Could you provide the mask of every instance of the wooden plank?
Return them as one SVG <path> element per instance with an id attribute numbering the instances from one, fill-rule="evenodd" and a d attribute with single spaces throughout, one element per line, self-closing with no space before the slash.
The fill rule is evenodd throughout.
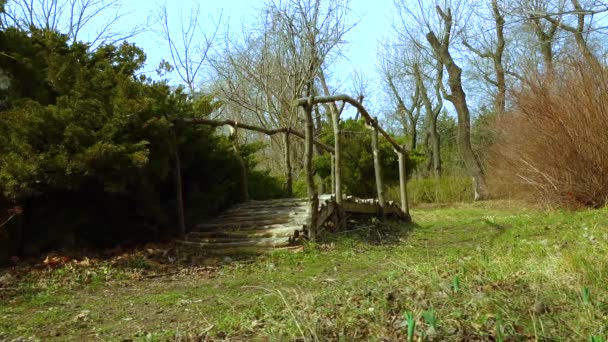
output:
<path id="1" fill-rule="evenodd" d="M 245 240 L 234 242 L 212 242 L 214 243 L 197 242 L 183 241 L 192 246 L 196 246 L 205 249 L 226 249 L 240 247 L 264 247 L 268 248 L 277 247 L 282 247 L 287 246 L 291 244 L 291 238 L 261 238 L 257 239 Z"/>
<path id="2" fill-rule="evenodd" d="M 290 236 L 294 236 L 297 231 L 301 232 L 305 229 L 303 224 L 301 225 L 282 225 L 270 226 L 270 228 L 264 229 L 248 229 L 238 230 L 216 231 L 198 231 L 190 232 L 188 236 L 200 238 L 232 238 L 255 237 L 271 237 Z"/>

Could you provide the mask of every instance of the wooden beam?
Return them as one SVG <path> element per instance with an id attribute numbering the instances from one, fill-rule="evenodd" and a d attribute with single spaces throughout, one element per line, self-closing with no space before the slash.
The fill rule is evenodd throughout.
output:
<path id="1" fill-rule="evenodd" d="M 307 186 L 307 191 L 309 202 L 310 213 L 309 211 L 308 231 L 309 239 L 314 242 L 317 238 L 317 223 L 318 197 L 315 188 L 313 166 L 313 150 L 314 128 L 312 114 L 312 107 L 313 109 L 312 101 L 309 102 L 302 107 L 304 112 L 306 126 L 305 133 L 305 167 Z M 309 98 L 312 100 L 312 96 Z"/>
<path id="2" fill-rule="evenodd" d="M 386 220 L 386 211 L 385 209 L 386 203 L 384 199 L 384 186 L 383 182 L 382 175 L 381 163 L 379 153 L 378 130 L 376 127 L 370 126 L 371 130 L 371 143 L 375 175 L 377 192 L 379 215 L 383 221 Z M 373 120 L 377 122 L 377 119 Z"/>
<path id="3" fill-rule="evenodd" d="M 350 104 L 356 108 L 361 114 L 367 123 L 378 129 L 379 133 L 392 145 L 395 150 L 405 151 L 407 154 L 407 151 L 402 149 L 404 147 L 399 144 L 383 129 L 378 124 L 372 117 L 362 104 L 358 101 L 351 97 L 347 95 L 341 94 L 343 95 L 322 96 L 314 97 L 312 100 L 313 105 L 316 104 L 334 102 L 339 101 L 343 101 Z M 302 106 L 306 104 L 309 100 L 309 98 L 301 98 L 293 101 L 292 104 L 294 106 Z"/>
<path id="4" fill-rule="evenodd" d="M 288 132 L 302 139 L 305 139 L 305 134 L 290 127 L 284 127 L 273 129 L 268 129 L 261 127 L 243 123 L 233 120 L 213 120 L 201 118 L 195 118 L 193 119 L 181 119 L 182 122 L 195 125 L 206 125 L 216 127 L 228 125 L 236 128 L 240 128 L 248 130 L 255 131 L 271 136 L 280 133 L 286 133 Z M 315 138 L 313 138 L 313 143 L 325 150 L 332 153 L 334 152 L 334 148 L 322 142 Z"/>
<path id="5" fill-rule="evenodd" d="M 342 184 L 341 157 L 341 135 L 339 123 L 339 119 L 340 113 L 332 110 L 331 113 L 331 117 L 334 135 L 334 151 L 335 151 L 333 160 L 334 162 L 333 167 L 334 175 L 334 184 L 333 191 L 335 195 L 336 204 L 341 205 L 342 203 Z"/>
<path id="6" fill-rule="evenodd" d="M 292 167 L 291 164 L 290 141 L 290 133 L 285 131 L 284 136 L 284 142 L 285 148 L 284 159 L 286 166 L 286 188 L 287 194 L 290 198 L 293 193 Z"/>
<path id="7" fill-rule="evenodd" d="M 400 191 L 401 209 L 406 216 L 406 220 L 412 220 L 409 212 L 409 203 L 407 195 L 407 189 L 406 158 L 407 156 L 402 151 L 396 150 L 394 151 L 398 154 L 399 164 Z M 406 150 L 404 145 L 402 150 Z"/>

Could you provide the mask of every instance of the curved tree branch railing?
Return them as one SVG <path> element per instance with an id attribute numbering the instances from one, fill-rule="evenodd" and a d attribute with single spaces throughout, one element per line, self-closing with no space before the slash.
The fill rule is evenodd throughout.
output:
<path id="1" fill-rule="evenodd" d="M 371 116 L 361 102 L 347 95 L 340 95 L 324 96 L 301 98 L 297 99 L 292 102 L 294 106 L 303 108 L 307 123 L 312 120 L 312 109 L 314 105 L 328 103 L 343 102 L 342 108 L 346 102 L 356 108 L 367 124 L 372 130 L 372 151 L 374 155 L 374 164 L 380 215 L 385 219 L 386 207 L 386 203 L 384 197 L 383 183 L 381 175 L 378 145 L 378 135 L 381 134 L 393 147 L 394 151 L 398 154 L 399 162 L 401 209 L 406 216 L 406 220 L 411 220 L 407 195 L 406 163 L 407 159 L 407 150 L 404 145 L 397 143 L 379 124 L 377 118 Z M 342 203 L 341 192 L 341 167 L 338 161 L 331 167 L 334 173 L 332 178 L 335 182 L 334 191 L 336 198 L 338 204 Z M 315 210 L 312 206 L 318 202 L 318 196 L 314 191 L 314 184 L 308 184 L 309 193 L 309 202 L 311 205 L 311 213 Z M 334 160 L 340 160 L 340 153 L 339 139 L 335 139 L 336 143 L 334 147 L 336 157 Z M 306 164 L 307 180 L 308 183 L 315 182 L 310 176 L 312 173 L 312 166 Z M 334 125 L 334 134 L 337 138 L 340 134 L 340 130 L 338 125 Z M 306 146 L 306 154 L 312 154 L 312 146 Z M 309 229 L 316 230 L 316 225 L 311 224 Z M 307 129 L 306 134 L 310 134 Z"/>

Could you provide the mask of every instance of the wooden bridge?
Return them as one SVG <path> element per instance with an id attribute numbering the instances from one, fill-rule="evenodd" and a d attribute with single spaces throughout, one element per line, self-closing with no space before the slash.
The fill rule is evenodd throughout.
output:
<path id="1" fill-rule="evenodd" d="M 304 165 L 308 195 L 306 199 L 286 199 L 267 201 L 248 201 L 246 166 L 241 159 L 242 177 L 244 203 L 236 205 L 213 219 L 199 225 L 189 232 L 185 228 L 179 159 L 177 153 L 175 160 L 176 189 L 178 208 L 179 233 L 182 243 L 216 253 L 257 252 L 271 248 L 291 246 L 303 235 L 314 242 L 322 231 L 336 230 L 344 226 L 346 214 L 378 215 L 382 220 L 391 215 L 409 221 L 410 219 L 406 186 L 407 182 L 406 173 L 407 151 L 405 146 L 398 144 L 379 124 L 377 118 L 371 116 L 360 102 L 346 95 L 334 95 L 294 99 L 293 106 L 301 109 L 306 123 L 304 133 L 290 127 L 283 127 L 271 129 L 238 122 L 233 120 L 211 120 L 203 118 L 182 120 L 187 123 L 214 126 L 232 126 L 234 138 L 233 143 L 238 156 L 238 128 L 255 131 L 269 135 L 284 134 L 286 175 L 288 193 L 292 188 L 292 174 L 289 136 L 294 136 L 304 139 L 305 160 Z M 355 107 L 370 129 L 377 194 L 377 198 L 366 200 L 343 196 L 341 177 L 341 135 L 339 119 L 346 103 Z M 400 201 L 399 205 L 385 200 L 379 149 L 379 136 L 384 137 L 392 146 L 399 159 Z M 316 191 L 312 161 L 314 150 L 313 145 L 331 155 L 332 165 L 332 195 L 318 195 Z M 314 105 L 327 104 L 330 110 L 334 136 L 334 146 L 328 146 L 315 138 L 312 114 Z M 337 102 L 343 103 L 338 110 Z"/>
<path id="2" fill-rule="evenodd" d="M 307 236 L 307 224 L 312 217 L 307 199 L 292 198 L 263 201 L 250 201 L 236 205 L 216 217 L 197 226 L 187 234 L 185 239 L 182 243 L 188 246 L 198 248 L 208 254 L 234 254 L 257 253 L 274 248 L 284 248 L 296 245 Z M 341 207 L 337 205 L 334 195 L 320 195 L 315 224 L 317 233 L 330 232 L 339 229 L 341 220 L 348 214 L 381 215 L 382 210 L 377 200 L 363 200 L 347 196 Z M 394 202 L 388 202 L 384 214 L 401 219 L 407 219 L 407 215 Z"/>

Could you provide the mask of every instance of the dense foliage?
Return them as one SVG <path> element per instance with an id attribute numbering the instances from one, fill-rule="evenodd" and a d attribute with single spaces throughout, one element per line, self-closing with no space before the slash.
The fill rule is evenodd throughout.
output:
<path id="1" fill-rule="evenodd" d="M 0 191 L 6 203 L 18 203 L 24 205 L 25 215 L 21 221 L 24 252 L 65 245 L 71 246 L 102 245 L 171 235 L 174 230 L 175 210 L 174 151 L 179 152 L 184 183 L 187 222 L 191 224 L 239 199 L 239 166 L 228 138 L 215 134 L 212 128 L 171 123 L 177 118 L 187 118 L 209 114 L 215 106 L 211 99 L 200 96 L 194 99 L 179 89 L 173 89 L 164 82 L 154 81 L 138 73 L 145 61 L 145 53 L 133 44 L 105 45 L 91 51 L 85 43 L 68 44 L 66 36 L 59 33 L 33 29 L 29 32 L 9 29 L 0 33 L 0 72 L 5 84 L 0 95 Z M 259 182 L 270 182 L 266 174 L 255 174 Z M 242 154 L 251 155 L 257 148 L 244 148 Z M 248 164 L 252 169 L 255 163 L 251 159 Z"/>

